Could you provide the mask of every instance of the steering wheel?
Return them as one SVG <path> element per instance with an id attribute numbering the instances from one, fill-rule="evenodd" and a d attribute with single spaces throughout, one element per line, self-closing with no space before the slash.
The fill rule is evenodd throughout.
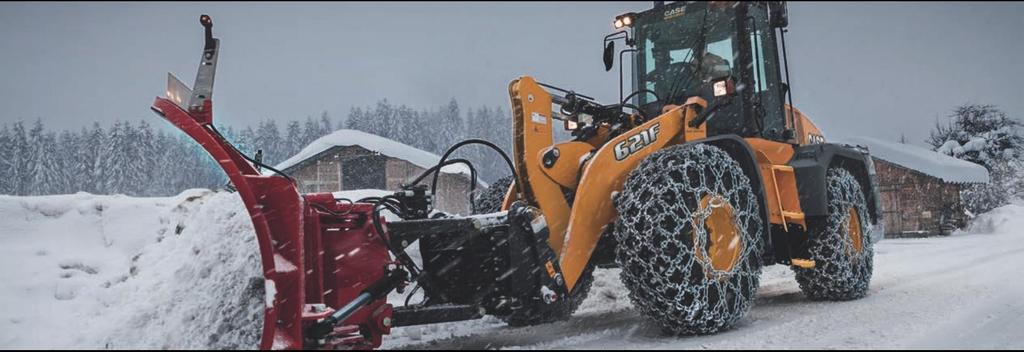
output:
<path id="1" fill-rule="evenodd" d="M 657 73 L 653 78 L 658 82 L 656 92 L 667 102 L 673 99 L 681 93 L 685 92 L 692 85 L 695 80 L 700 80 L 697 76 L 697 64 L 691 61 L 685 62 L 676 62 L 669 65 L 662 71 Z"/>

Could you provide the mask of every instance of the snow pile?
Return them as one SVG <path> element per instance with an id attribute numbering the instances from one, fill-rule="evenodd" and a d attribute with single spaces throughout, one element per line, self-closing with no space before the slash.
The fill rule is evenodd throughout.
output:
<path id="1" fill-rule="evenodd" d="M 970 224 L 966 230 L 959 230 L 956 234 L 1015 234 L 1020 232 L 1024 227 L 1024 200 L 1016 200 L 1010 204 L 992 210 L 982 214 L 972 220 Z"/>
<path id="2" fill-rule="evenodd" d="M 191 190 L 174 197 L 158 198 L 136 198 L 121 196 L 98 196 L 82 193 L 71 195 L 36 197 L 0 196 L 0 214 L 3 218 L 0 253 L 0 300 L 5 308 L 0 311 L 0 346 L 7 348 L 71 348 L 80 349 L 257 348 L 262 327 L 263 285 L 256 241 L 249 218 L 237 194 Z"/>
<path id="3" fill-rule="evenodd" d="M 341 146 L 357 146 L 389 156 L 407 161 L 419 167 L 426 169 L 437 165 L 440 160 L 440 156 L 396 141 L 357 130 L 341 129 L 313 141 L 298 153 L 275 166 L 279 170 L 284 170 L 334 147 Z M 443 172 L 448 173 L 470 175 L 470 169 L 465 164 L 453 164 L 442 168 Z"/>
<path id="4" fill-rule="evenodd" d="M 983 166 L 936 152 L 914 145 L 888 142 L 868 137 L 847 137 L 837 142 L 864 146 L 868 148 L 872 157 L 894 163 L 952 183 L 985 183 L 989 181 L 988 171 Z M 969 141 L 968 145 L 972 145 Z M 958 144 L 957 148 L 961 148 Z"/>

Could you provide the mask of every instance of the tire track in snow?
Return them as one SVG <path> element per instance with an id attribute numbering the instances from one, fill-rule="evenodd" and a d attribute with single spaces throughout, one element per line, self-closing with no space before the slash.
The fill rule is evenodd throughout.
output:
<path id="1" fill-rule="evenodd" d="M 775 275 L 764 280 L 752 311 L 732 329 L 715 334 L 700 336 L 665 336 L 656 325 L 629 308 L 581 312 L 568 321 L 523 328 L 514 328 L 492 325 L 484 331 L 476 330 L 470 325 L 457 328 L 451 337 L 406 345 L 396 344 L 389 348 L 431 349 L 582 348 L 676 348 L 683 349 L 780 348 L 939 348 L 962 347 L 1021 348 L 1024 343 L 1018 332 L 1024 325 L 1024 306 L 1019 299 L 1024 293 L 1024 283 L 1018 283 L 1019 269 L 1024 262 L 1024 241 L 1018 235 L 984 234 L 934 238 L 880 241 L 874 277 L 869 295 L 865 299 L 843 302 L 814 302 L 805 298 L 790 275 Z"/>

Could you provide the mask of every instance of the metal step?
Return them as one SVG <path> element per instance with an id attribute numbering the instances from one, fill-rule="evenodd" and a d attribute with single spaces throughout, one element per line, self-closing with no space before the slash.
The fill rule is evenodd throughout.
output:
<path id="1" fill-rule="evenodd" d="M 792 166 L 779 164 L 774 164 L 771 166 L 774 171 L 789 172 L 791 173 L 794 172 L 794 168 Z"/>
<path id="2" fill-rule="evenodd" d="M 803 220 L 805 218 L 805 214 L 803 212 L 799 212 L 787 211 L 783 210 L 782 213 L 783 217 L 787 219 L 799 220 Z"/>
<path id="3" fill-rule="evenodd" d="M 810 269 L 815 268 L 816 264 L 814 260 L 806 259 L 792 259 L 791 262 L 792 265 L 798 267 L 806 269 Z"/>

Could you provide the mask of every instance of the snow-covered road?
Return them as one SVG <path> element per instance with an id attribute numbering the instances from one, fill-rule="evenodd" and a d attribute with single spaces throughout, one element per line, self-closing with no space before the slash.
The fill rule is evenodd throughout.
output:
<path id="1" fill-rule="evenodd" d="M 261 322 L 262 298 L 256 247 L 249 221 L 236 195 L 195 190 L 168 198 L 137 198 L 83 194 L 42 197 L 0 197 L 0 301 L 0 348 L 120 348 L 254 348 Z M 803 297 L 787 267 L 767 267 L 754 309 L 734 328 L 714 335 L 685 337 L 663 336 L 658 327 L 633 311 L 616 269 L 598 269 L 594 288 L 578 313 L 569 321 L 514 329 L 491 317 L 473 321 L 399 328 L 384 339 L 383 349 L 591 348 L 596 349 L 819 348 L 1024 348 L 1024 203 L 1002 207 L 978 219 L 968 231 L 941 238 L 886 240 L 877 243 L 874 276 L 868 298 L 846 302 L 811 302 Z"/>
<path id="2" fill-rule="evenodd" d="M 397 329 L 383 347 L 399 349 L 476 349 L 517 348 L 534 349 L 623 349 L 642 348 L 646 349 L 833 348 L 1024 348 L 1024 207 L 1016 205 L 998 209 L 977 222 L 970 232 L 942 238 L 883 240 L 876 245 L 875 271 L 868 298 L 846 302 L 812 302 L 804 298 L 788 268 L 777 266 L 767 267 L 754 309 L 737 326 L 728 331 L 706 336 L 675 337 L 662 335 L 659 328 L 631 309 L 625 290 L 619 282 L 617 269 L 599 270 L 597 286 L 579 312 L 569 321 L 524 328 L 511 328 L 494 319 Z"/>

